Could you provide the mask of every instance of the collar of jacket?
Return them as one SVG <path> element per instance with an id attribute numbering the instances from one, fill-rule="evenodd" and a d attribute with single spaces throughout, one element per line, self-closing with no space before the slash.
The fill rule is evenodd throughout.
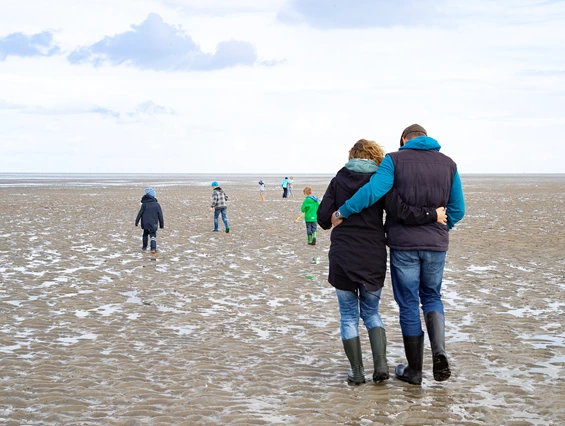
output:
<path id="1" fill-rule="evenodd" d="M 355 158 L 350 160 L 345 164 L 345 168 L 352 171 L 360 173 L 374 173 L 378 170 L 378 166 L 373 160 L 367 159 L 363 159 Z"/>
<path id="2" fill-rule="evenodd" d="M 439 151 L 441 147 L 438 142 L 434 139 L 430 137 L 426 136 L 422 136 L 409 140 L 404 146 L 399 148 L 399 150 L 405 149 L 426 150 L 432 150 Z"/>

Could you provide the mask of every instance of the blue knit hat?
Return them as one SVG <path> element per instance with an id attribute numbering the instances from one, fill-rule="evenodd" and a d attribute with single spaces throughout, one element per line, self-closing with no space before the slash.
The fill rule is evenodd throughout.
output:
<path id="1" fill-rule="evenodd" d="M 218 185 L 220 184 L 216 181 L 213 181 L 211 185 L 211 186 L 216 187 L 220 186 Z"/>
<path id="2" fill-rule="evenodd" d="M 155 198 L 156 196 L 156 194 L 153 188 L 146 188 L 145 190 L 145 194 Z"/>

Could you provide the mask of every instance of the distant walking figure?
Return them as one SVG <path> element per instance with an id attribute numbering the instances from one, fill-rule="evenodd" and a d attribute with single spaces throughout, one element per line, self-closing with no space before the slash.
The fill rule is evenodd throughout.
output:
<path id="1" fill-rule="evenodd" d="M 145 251 L 148 246 L 148 238 L 150 238 L 151 254 L 156 254 L 156 240 L 157 226 L 164 229 L 164 219 L 161 207 L 156 198 L 156 194 L 153 188 L 145 188 L 145 194 L 141 200 L 141 207 L 135 221 L 135 226 L 137 227 L 140 221 L 143 229 L 142 244 L 142 250 Z"/>
<path id="2" fill-rule="evenodd" d="M 301 210 L 304 215 L 304 220 L 305 220 L 308 243 L 308 245 L 316 245 L 317 235 L 317 213 L 320 202 L 318 198 L 312 194 L 312 187 L 305 187 L 303 191 L 305 198 L 301 206 Z"/>
<path id="3" fill-rule="evenodd" d="M 259 191 L 261 199 L 264 203 L 265 199 L 265 194 L 264 196 L 265 190 L 265 185 L 262 179 L 258 182 L 259 186 Z"/>
<path id="4" fill-rule="evenodd" d="M 211 206 L 209 210 L 210 212 L 214 211 L 214 227 L 213 232 L 218 232 L 218 219 L 221 213 L 223 224 L 224 222 L 225 227 L 225 232 L 228 233 L 230 232 L 227 216 L 227 205 L 228 197 L 226 193 L 219 186 L 218 182 L 215 181 L 211 183 L 214 188 L 212 194 L 212 201 Z"/>
<path id="5" fill-rule="evenodd" d="M 288 188 L 289 182 L 288 177 L 285 177 L 283 181 L 281 182 L 281 186 L 283 189 L 283 193 L 282 198 L 287 198 L 288 194 Z"/>
<path id="6" fill-rule="evenodd" d="M 290 176 L 288 182 L 288 194 L 289 198 L 291 195 L 293 199 L 294 198 L 293 193 L 293 185 L 294 181 L 292 176 Z"/>

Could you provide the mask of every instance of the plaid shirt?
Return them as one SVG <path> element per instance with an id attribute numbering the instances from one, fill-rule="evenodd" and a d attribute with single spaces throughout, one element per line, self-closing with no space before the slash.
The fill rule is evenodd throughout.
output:
<path id="1" fill-rule="evenodd" d="M 222 189 L 218 188 L 213 190 L 211 207 L 216 209 L 221 208 L 226 208 L 227 206 L 228 197 L 227 195 Z"/>

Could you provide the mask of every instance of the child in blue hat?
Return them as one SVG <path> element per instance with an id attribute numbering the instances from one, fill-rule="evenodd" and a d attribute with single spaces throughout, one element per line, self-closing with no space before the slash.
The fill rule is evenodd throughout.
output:
<path id="1" fill-rule="evenodd" d="M 141 200 L 141 207 L 135 221 L 135 226 L 137 227 L 141 219 L 141 227 L 143 228 L 142 245 L 142 249 L 143 251 L 147 250 L 149 237 L 150 239 L 151 254 L 156 254 L 156 234 L 158 225 L 162 230 L 164 227 L 164 219 L 161 207 L 156 198 L 156 194 L 153 188 L 145 188 L 145 194 Z"/>
<path id="2" fill-rule="evenodd" d="M 214 211 L 214 227 L 213 232 L 218 232 L 218 219 L 221 213 L 223 223 L 225 226 L 225 232 L 229 233 L 230 229 L 227 217 L 227 206 L 228 196 L 223 189 L 219 187 L 218 181 L 213 181 L 212 186 L 214 187 L 212 195 L 212 201 L 211 206 L 209 210 L 210 212 Z"/>

